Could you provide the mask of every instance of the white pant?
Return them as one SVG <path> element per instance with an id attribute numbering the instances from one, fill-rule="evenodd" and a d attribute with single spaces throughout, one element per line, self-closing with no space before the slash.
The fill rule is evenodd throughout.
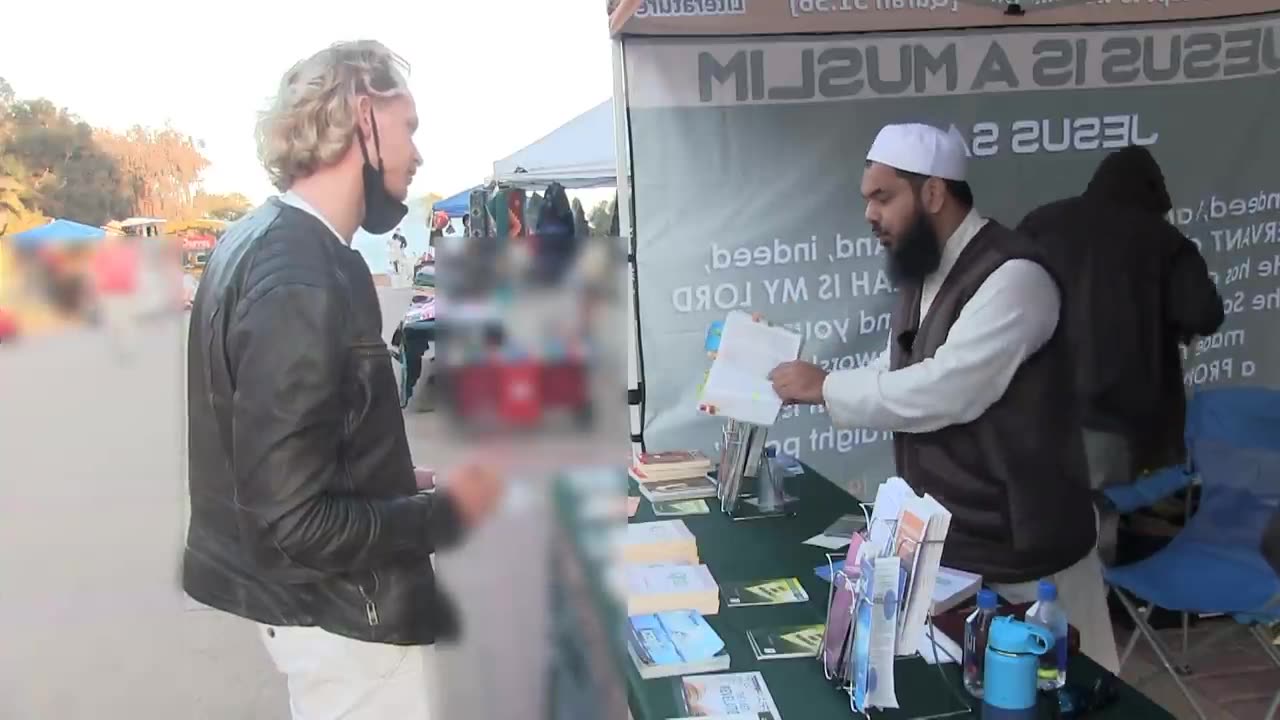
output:
<path id="1" fill-rule="evenodd" d="M 433 646 L 403 646 L 365 642 L 340 636 L 315 627 L 279 627 L 260 625 L 261 637 L 278 670 L 287 676 L 292 720 L 430 720 L 435 699 L 435 652 Z"/>
<path id="2" fill-rule="evenodd" d="M 1058 601 L 1066 613 L 1070 622 L 1080 633 L 1081 651 L 1111 673 L 1119 673 L 1119 662 L 1117 646 L 1107 602 L 1108 591 L 1103 579 L 1103 567 L 1096 548 L 1077 563 L 1049 577 L 1058 587 Z M 989 585 L 1001 596 L 1013 604 L 1036 601 L 1038 581 L 1022 583 Z"/>

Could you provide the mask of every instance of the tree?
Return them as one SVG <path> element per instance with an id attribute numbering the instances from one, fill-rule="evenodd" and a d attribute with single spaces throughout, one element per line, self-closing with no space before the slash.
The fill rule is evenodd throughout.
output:
<path id="1" fill-rule="evenodd" d="M 9 183 L 11 199 L 15 193 L 21 197 L 28 212 L 34 211 L 50 217 L 62 217 L 92 225 L 101 225 L 128 208 L 128 201 L 121 189 L 122 179 L 118 164 L 95 143 L 92 128 L 69 112 L 44 99 L 12 102 L 5 106 L 0 134 L 0 164 L 6 177 L 15 179 L 17 183 Z"/>
<path id="2" fill-rule="evenodd" d="M 221 194 L 214 194 L 199 192 L 195 198 L 195 209 L 201 217 L 230 222 L 237 220 L 249 211 L 252 207 L 251 201 L 241 193 Z"/>
<path id="3" fill-rule="evenodd" d="M 144 216 L 168 218 L 193 214 L 197 211 L 196 196 L 201 173 L 210 165 L 201 152 L 204 145 L 170 127 L 157 130 L 134 126 L 121 135 L 100 129 L 95 137 L 119 164 L 124 177 L 124 187 L 135 213 Z"/>
<path id="4" fill-rule="evenodd" d="M 434 205 L 444 199 L 444 196 L 434 192 L 428 192 L 420 201 L 425 211 L 429 214 L 433 211 Z"/>
<path id="5" fill-rule="evenodd" d="M 590 213 L 589 221 L 592 236 L 608 236 L 612 218 L 610 201 L 602 200 L 593 207 Z"/>

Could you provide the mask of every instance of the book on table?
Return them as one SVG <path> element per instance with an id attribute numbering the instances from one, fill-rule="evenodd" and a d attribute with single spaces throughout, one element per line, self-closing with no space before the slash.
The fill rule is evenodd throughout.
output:
<path id="1" fill-rule="evenodd" d="M 709 472 L 695 477 L 669 480 L 650 483 L 642 483 L 638 485 L 640 493 L 653 503 L 712 498 L 717 497 L 717 485 Z"/>
<path id="2" fill-rule="evenodd" d="M 641 677 L 645 679 L 652 679 L 727 670 L 730 666 L 730 659 L 723 641 L 700 613 L 692 610 L 679 610 L 629 617 L 628 652 Z"/>
<path id="3" fill-rule="evenodd" d="M 712 469 L 711 460 L 699 451 L 671 451 L 660 453 L 639 453 L 629 466 L 629 475 L 641 485 L 693 478 L 703 476 Z"/>
<path id="4" fill-rule="evenodd" d="M 793 625 L 755 628 L 747 631 L 747 636 L 757 660 L 770 660 L 800 658 L 816 658 L 821 650 L 824 627 L 822 623 L 817 624 Z"/>
<path id="5" fill-rule="evenodd" d="M 719 588 L 706 565 L 630 565 L 624 567 L 626 604 L 628 615 L 632 616 L 678 610 L 695 610 L 705 616 L 717 614 L 720 606 Z"/>
<path id="6" fill-rule="evenodd" d="M 667 563 L 680 564 L 698 564 L 699 560 L 696 538 L 681 519 L 665 520 L 628 524 L 621 545 L 621 563 L 653 564 Z"/>
<path id="7" fill-rule="evenodd" d="M 807 602 L 809 597 L 797 578 L 792 577 L 744 582 L 730 582 L 721 584 L 721 591 L 727 607 L 742 607 L 776 605 Z"/>
<path id="8" fill-rule="evenodd" d="M 692 499 L 690 500 L 668 501 L 652 502 L 652 510 L 655 516 L 662 517 L 697 515 L 710 514 L 710 509 L 705 499 Z"/>
<path id="9" fill-rule="evenodd" d="M 688 676 L 681 678 L 678 696 L 683 716 L 677 720 L 732 718 L 732 720 L 781 720 L 781 715 L 773 699 L 762 674 L 758 671 L 752 672 Z"/>

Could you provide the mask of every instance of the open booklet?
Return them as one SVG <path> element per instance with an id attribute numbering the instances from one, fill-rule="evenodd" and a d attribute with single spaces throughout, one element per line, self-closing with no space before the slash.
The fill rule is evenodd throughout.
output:
<path id="1" fill-rule="evenodd" d="M 741 311 L 732 311 L 728 315 L 723 327 L 718 350 L 699 397 L 699 411 L 706 413 L 760 426 L 773 426 L 782 407 L 782 401 L 774 391 L 768 376 L 778 365 L 799 358 L 803 336 L 790 330 L 754 320 L 751 314 Z"/>

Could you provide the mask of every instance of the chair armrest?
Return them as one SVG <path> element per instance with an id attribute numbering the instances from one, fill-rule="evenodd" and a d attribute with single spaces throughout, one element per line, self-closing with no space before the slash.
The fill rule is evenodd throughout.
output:
<path id="1" fill-rule="evenodd" d="M 1103 494 L 1114 507 L 1117 512 L 1126 513 L 1151 506 L 1191 484 L 1196 476 L 1187 472 L 1184 466 L 1171 466 L 1155 472 L 1130 484 L 1110 487 L 1103 490 Z"/>

